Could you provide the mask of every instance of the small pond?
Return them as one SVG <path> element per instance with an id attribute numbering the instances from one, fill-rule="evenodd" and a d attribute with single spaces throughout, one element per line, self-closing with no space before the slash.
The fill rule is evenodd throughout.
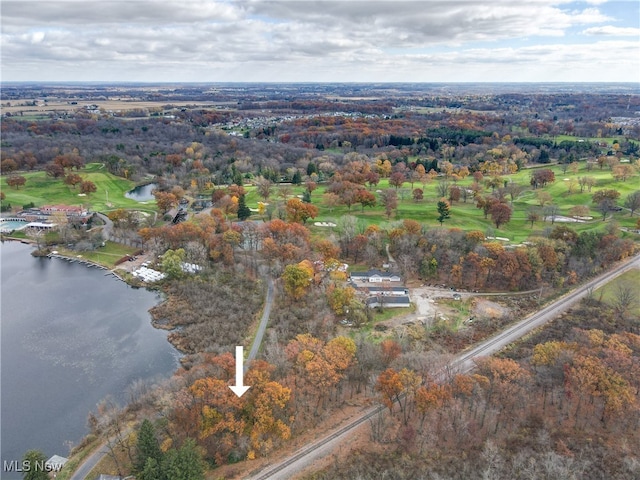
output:
<path id="1" fill-rule="evenodd" d="M 154 183 L 148 183 L 150 184 L 142 185 L 138 186 L 131 190 L 125 193 L 125 197 L 141 202 L 147 201 L 154 200 L 152 192 L 158 188 L 158 184 Z"/>

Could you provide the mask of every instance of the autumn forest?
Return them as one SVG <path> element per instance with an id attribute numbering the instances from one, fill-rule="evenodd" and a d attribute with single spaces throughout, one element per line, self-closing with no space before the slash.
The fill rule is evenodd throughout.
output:
<path id="1" fill-rule="evenodd" d="M 299 478 L 496 479 L 631 479 L 640 476 L 640 303 L 637 255 L 640 247 L 640 91 L 632 84 L 590 85 L 361 84 L 97 85 L 81 89 L 66 85 L 8 84 L 2 89 L 2 212 L 9 217 L 42 205 L 45 197 L 97 211 L 88 225 L 57 215 L 57 227 L 44 234 L 14 232 L 14 238 L 34 242 L 45 255 L 55 249 L 95 259 L 133 285 L 158 290 L 165 299 L 150 310 L 152 325 L 169 331 L 168 339 L 181 354 L 180 368 L 168 380 L 133 385 L 126 406 L 105 401 L 89 414 L 89 433 L 73 453 L 104 443 L 109 447 L 102 469 L 143 480 L 248 478 L 378 405 L 379 411 L 351 433 L 349 441 Z M 472 370 L 456 369 L 457 356 L 624 262 L 636 265 L 601 288 L 590 290 L 572 308 L 494 355 L 478 357 Z M 239 398 L 227 387 L 235 382 L 234 346 L 260 347 L 243 375 L 249 392 Z M 154 184 L 152 199 L 139 204 L 123 195 L 128 189 Z M 151 283 L 134 274 L 141 265 L 163 273 L 162 280 Z M 367 272 L 401 279 L 364 282 L 354 278 Z M 257 327 L 266 307 L 271 308 L 264 338 Z M 395 309 L 394 298 L 407 295 L 407 304 Z"/>

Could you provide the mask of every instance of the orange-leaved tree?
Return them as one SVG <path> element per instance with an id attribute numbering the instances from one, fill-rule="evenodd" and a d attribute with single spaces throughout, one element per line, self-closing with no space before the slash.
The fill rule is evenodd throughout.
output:
<path id="1" fill-rule="evenodd" d="M 285 350 L 289 361 L 293 364 L 295 373 L 293 380 L 296 386 L 297 400 L 308 409 L 309 401 L 313 398 L 317 399 L 315 410 L 316 414 L 325 400 L 330 397 L 339 383 L 344 377 L 346 371 L 354 362 L 356 351 L 356 346 L 352 339 L 342 336 L 337 337 L 326 343 L 308 334 L 299 334 L 294 340 L 290 341 Z"/>
<path id="2" fill-rule="evenodd" d="M 201 367 L 194 374 L 205 374 L 206 376 L 198 378 L 185 388 L 176 393 L 173 411 L 170 416 L 172 436 L 178 438 L 185 436 L 195 438 L 217 464 L 225 464 L 229 459 L 254 458 L 259 455 L 265 455 L 282 441 L 290 438 L 291 433 L 289 425 L 292 419 L 288 411 L 288 407 L 292 390 L 271 379 L 274 367 L 263 361 L 254 361 L 245 375 L 245 384 L 251 387 L 242 397 L 237 397 L 228 387 L 235 382 L 233 359 L 229 353 L 216 357 L 206 356 L 208 367 Z"/>

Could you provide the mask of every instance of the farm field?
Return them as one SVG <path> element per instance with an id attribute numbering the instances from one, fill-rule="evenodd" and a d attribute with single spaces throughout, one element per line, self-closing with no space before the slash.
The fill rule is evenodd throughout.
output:
<path id="1" fill-rule="evenodd" d="M 106 100 L 95 99 L 87 100 L 58 99 L 49 101 L 45 104 L 31 105 L 22 104 L 8 106 L 3 105 L 3 111 L 17 117 L 22 120 L 30 119 L 34 118 L 39 119 L 48 119 L 50 114 L 63 112 L 70 113 L 76 111 L 85 107 L 95 105 L 106 111 L 123 112 L 139 109 L 148 110 L 163 111 L 169 102 L 163 101 L 151 101 L 111 98 Z M 213 107 L 212 102 L 188 102 L 190 107 Z M 188 105 L 186 102 L 176 104 L 176 106 Z"/>
<path id="2" fill-rule="evenodd" d="M 17 189 L 8 186 L 6 182 L 7 177 L 3 176 L 0 181 L 2 189 L 6 196 L 4 203 L 9 203 L 16 208 L 33 202 L 36 206 L 47 204 L 87 205 L 93 210 L 102 212 L 120 208 L 133 208 L 152 211 L 155 209 L 155 202 L 140 202 L 124 197 L 125 193 L 135 186 L 134 182 L 111 174 L 99 163 L 90 163 L 78 172 L 84 180 L 92 181 L 97 186 L 97 191 L 89 195 L 83 196 L 79 195 L 79 187 L 74 188 L 64 183 L 62 178 L 57 178 L 48 177 L 44 171 L 20 173 L 27 180 L 25 185 Z"/>

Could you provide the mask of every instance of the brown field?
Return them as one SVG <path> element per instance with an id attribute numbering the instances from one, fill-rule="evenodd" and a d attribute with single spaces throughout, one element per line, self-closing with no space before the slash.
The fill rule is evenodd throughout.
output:
<path id="1" fill-rule="evenodd" d="M 27 105 L 23 104 L 32 100 L 20 100 L 21 104 L 8 106 L 2 103 L 2 113 L 7 113 L 16 114 L 21 112 L 26 115 L 31 114 L 44 114 L 52 112 L 72 112 L 87 106 L 95 105 L 107 111 L 123 111 L 137 109 L 160 109 L 167 105 L 171 105 L 175 107 L 205 107 L 214 108 L 218 105 L 211 102 L 199 102 L 175 103 L 168 101 L 149 101 L 125 99 L 91 100 L 61 99 L 57 100 L 49 100 L 46 105 L 42 104 L 35 106 Z M 71 102 L 78 102 L 72 105 Z"/>

